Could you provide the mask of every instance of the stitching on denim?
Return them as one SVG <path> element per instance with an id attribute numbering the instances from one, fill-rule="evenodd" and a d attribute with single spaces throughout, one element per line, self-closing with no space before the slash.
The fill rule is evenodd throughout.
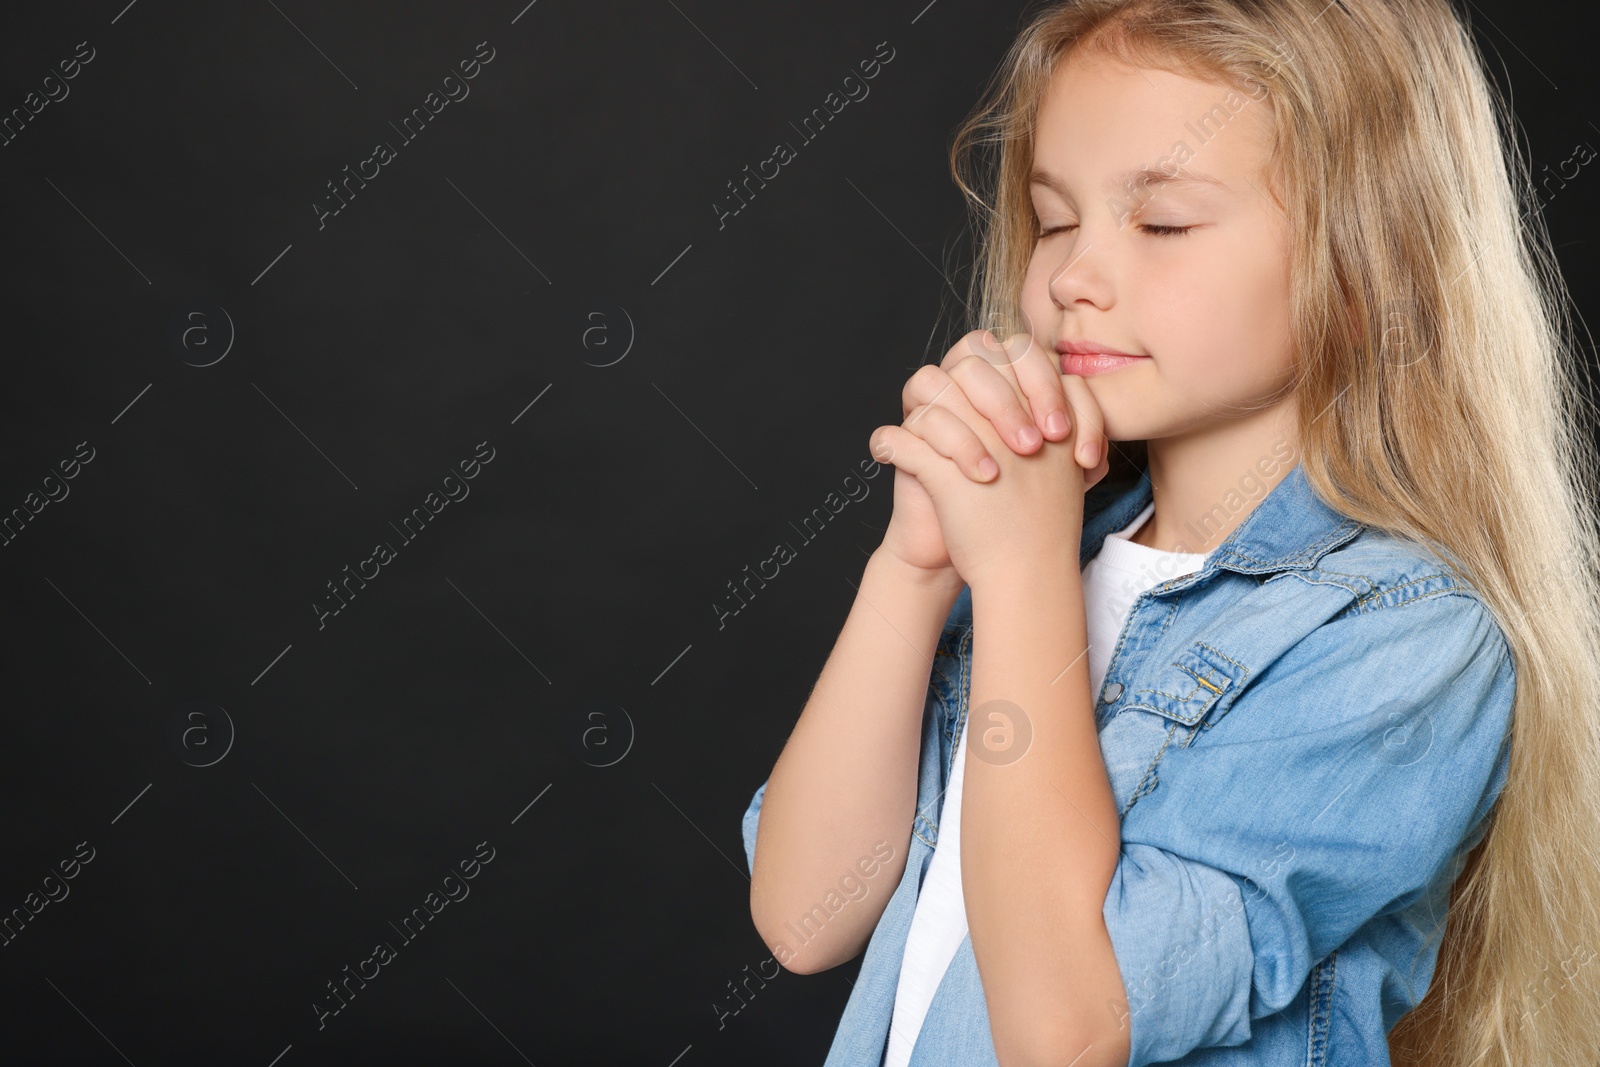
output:
<path id="1" fill-rule="evenodd" d="M 1157 635 L 1157 640 L 1165 636 L 1167 632 L 1176 618 L 1180 602 L 1176 600 L 1167 605 L 1167 610 L 1165 615 L 1161 622 L 1160 629 Z"/>
<path id="2" fill-rule="evenodd" d="M 948 721 L 956 682 L 940 672 L 938 681 L 930 684 L 932 698 L 941 710 L 940 715 L 942 720 Z M 950 731 L 942 728 L 943 733 L 950 737 Z"/>
<path id="3" fill-rule="evenodd" d="M 936 655 L 945 655 L 957 659 L 958 679 L 965 671 L 964 645 L 970 643 L 971 627 L 954 625 L 944 627 L 935 650 Z M 958 681 L 954 681 L 940 669 L 939 665 L 935 660 L 934 671 L 947 686 L 952 699 L 946 699 L 947 688 L 932 682 L 933 698 L 941 720 L 949 722 L 953 710 L 958 717 L 961 694 Z M 938 824 L 920 809 L 913 818 L 912 833 L 931 848 L 935 848 L 938 834 Z M 936 727 L 935 740 L 941 733 L 957 741 L 959 736 L 955 731 L 957 723 L 947 729 L 941 725 Z M 944 652 L 942 647 L 949 638 L 959 638 L 957 652 Z M 932 835 L 932 841 L 918 829 L 918 821 L 924 824 Z M 945 768 L 945 780 L 947 789 L 950 770 Z M 956 746 L 952 743 L 952 754 Z"/>
<path id="4" fill-rule="evenodd" d="M 1445 579 L 1449 584 L 1425 592 L 1396 602 L 1390 605 L 1381 605 L 1371 610 L 1379 610 L 1384 607 L 1397 607 L 1415 600 L 1434 595 L 1444 595 L 1464 592 L 1448 574 L 1436 573 L 1377 591 L 1354 604 L 1348 610 L 1363 610 L 1366 604 L 1411 587 L 1434 582 L 1441 578 Z"/>
<path id="5" fill-rule="evenodd" d="M 1194 679 L 1196 684 L 1187 694 L 1169 693 L 1161 689 L 1149 688 L 1137 690 L 1133 695 L 1152 694 L 1182 703 L 1189 703 L 1202 688 L 1211 694 L 1207 705 L 1213 704 L 1226 692 L 1227 686 L 1221 689 L 1206 679 L 1202 679 L 1189 668 L 1174 660 L 1169 666 L 1175 667 Z M 1212 645 L 1202 641 L 1197 641 L 1194 647 L 1204 648 L 1220 659 L 1232 664 L 1241 670 L 1239 681 L 1249 678 L 1250 670 L 1243 663 L 1223 653 Z M 1132 703 L 1127 707 L 1142 707 L 1149 706 Z M 1158 708 L 1150 708 L 1158 714 L 1165 714 Z M 1232 685 L 1235 679 L 1229 678 L 1227 684 Z"/>
<path id="6" fill-rule="evenodd" d="M 1318 991 L 1323 963 L 1319 961 L 1312 967 L 1307 988 L 1306 1043 L 1304 1062 L 1305 1067 L 1316 1067 L 1318 1000 Z"/>
<path id="7" fill-rule="evenodd" d="M 1330 1026 L 1331 1002 L 1335 974 L 1337 950 L 1333 950 L 1330 955 L 1314 967 L 1308 995 L 1308 1039 L 1306 1061 L 1307 1067 L 1325 1067 L 1327 1060 L 1328 1032 Z"/>
<path id="8" fill-rule="evenodd" d="M 1342 619 L 1348 615 L 1358 613 L 1366 614 L 1386 610 L 1393 610 L 1415 601 L 1452 596 L 1461 596 L 1474 600 L 1480 599 L 1470 590 L 1456 587 L 1428 591 L 1391 604 L 1380 604 L 1375 607 L 1370 607 L 1358 612 L 1352 605 L 1335 616 L 1335 620 Z"/>
<path id="9" fill-rule="evenodd" d="M 1379 588 L 1358 600 L 1352 607 L 1359 608 L 1373 600 L 1379 599 L 1391 593 L 1432 581 L 1442 575 L 1436 573 L 1427 575 L 1394 585 Z"/>
<path id="10" fill-rule="evenodd" d="M 1415 601 L 1451 595 L 1466 595 L 1458 590 L 1444 589 L 1417 595 L 1388 606 L 1390 608 L 1396 608 Z"/>
<path id="11" fill-rule="evenodd" d="M 1132 792 L 1127 802 L 1121 810 L 1120 815 L 1125 816 L 1127 812 L 1139 798 L 1156 788 L 1154 779 L 1156 768 L 1179 725 L 1174 721 L 1169 728 L 1164 742 L 1153 758 L 1151 763 L 1138 784 Z"/>
<path id="12" fill-rule="evenodd" d="M 1107 673 L 1109 674 L 1116 663 L 1129 633 L 1133 630 L 1132 622 L 1133 612 L 1137 610 L 1137 596 L 1134 605 L 1130 607 L 1129 612 L 1125 617 L 1115 645 L 1108 663 Z M 1093 694 L 1098 704 L 1099 694 Z"/>
<path id="13" fill-rule="evenodd" d="M 953 638 L 959 640 L 959 635 L 970 630 L 970 628 L 953 625 L 944 628 L 935 648 L 935 659 L 932 667 L 933 673 L 937 675 L 946 686 L 953 689 L 956 682 L 945 672 L 937 657 L 942 656 L 959 659 L 959 652 L 945 651 L 945 646 L 951 643 Z M 943 702 L 944 691 L 940 690 L 939 695 Z"/>
<path id="14" fill-rule="evenodd" d="M 931 848 L 936 847 L 938 832 L 938 824 L 925 812 L 919 808 L 914 815 L 912 829 L 912 833 L 921 839 Z M 922 834 L 918 829 L 919 822 L 925 825 L 933 836 L 932 840 Z M 943 796 L 944 790 L 941 790 L 939 796 Z"/>
<path id="15" fill-rule="evenodd" d="M 1347 519 L 1322 539 L 1308 546 L 1298 554 L 1293 556 L 1281 556 L 1274 560 L 1261 560 L 1250 556 L 1234 548 L 1229 550 L 1229 555 L 1234 558 L 1244 560 L 1256 566 L 1294 566 L 1303 562 L 1339 538 L 1352 528 L 1359 529 L 1364 524 L 1352 519 Z"/>
<path id="16" fill-rule="evenodd" d="M 959 677 L 959 653 L 945 650 L 948 639 L 954 636 L 959 631 L 947 629 L 936 646 L 930 682 L 930 691 L 940 711 L 940 723 L 938 732 L 948 737 L 953 736 L 953 725 L 950 721 L 951 706 L 955 698 L 954 694 L 958 683 L 956 678 L 952 678 L 936 657 L 943 656 L 957 660 L 956 668 Z"/>
<path id="17" fill-rule="evenodd" d="M 938 824 L 929 816 L 924 808 L 920 808 L 916 811 L 913 821 L 913 833 L 917 834 L 931 848 L 936 847 L 937 839 L 939 831 Z M 942 810 L 940 802 L 948 790 L 948 779 L 946 784 L 925 808 L 940 808 L 942 818 Z M 933 836 L 932 841 L 917 832 L 917 825 L 918 821 L 925 825 Z"/>
<path id="18" fill-rule="evenodd" d="M 1232 664 L 1240 669 L 1241 675 L 1237 680 L 1241 682 L 1249 676 L 1250 670 L 1244 663 L 1227 655 L 1214 646 L 1203 641 L 1197 641 L 1196 645 L 1206 649 L 1220 659 Z"/>
<path id="19" fill-rule="evenodd" d="M 970 648 L 974 630 L 970 627 L 946 629 L 945 634 L 960 632 L 960 637 L 957 652 L 953 654 L 958 663 L 959 679 L 955 689 L 955 720 L 950 734 L 958 743 L 962 726 L 966 718 L 966 706 L 970 691 Z M 938 825 L 925 813 L 919 811 L 914 819 L 912 832 L 931 848 L 936 848 Z M 959 744 L 951 745 L 951 764 L 943 767 L 945 787 L 940 796 L 946 791 L 953 772 L 954 760 Z M 936 840 L 930 841 L 917 830 L 917 819 L 925 823 L 932 832 Z M 941 700 L 940 706 L 950 710 Z M 939 757 L 942 765 L 942 752 Z"/>
<path id="20" fill-rule="evenodd" d="M 1328 1050 L 1331 1039 L 1331 1004 L 1335 987 L 1337 963 L 1337 949 L 1329 955 L 1327 982 L 1327 1016 L 1323 1030 L 1322 1040 L 1324 1062 L 1327 1058 Z"/>
<path id="21" fill-rule="evenodd" d="M 1356 588 L 1356 583 L 1364 585 L 1368 593 L 1378 591 L 1378 586 L 1369 575 L 1336 571 L 1321 567 L 1313 567 L 1306 573 L 1320 577 L 1331 576 L 1325 584 L 1338 584 L 1348 589 L 1360 596 L 1362 591 Z M 1334 581 L 1332 577 L 1350 579 L 1349 583 Z"/>
<path id="22" fill-rule="evenodd" d="M 1134 696 L 1150 693 L 1182 703 L 1186 703 L 1194 698 L 1195 694 L 1204 688 L 1215 696 L 1219 691 L 1203 686 L 1196 680 L 1194 687 L 1186 694 L 1169 693 L 1163 690 L 1151 688 L 1142 689 L 1135 691 Z M 1125 707 L 1142 707 L 1149 706 L 1133 702 Z M 1151 710 L 1161 713 L 1161 709 L 1152 707 Z M 1191 673 L 1189 677 L 1195 677 Z M 1175 663 L 1170 666 L 1177 666 Z"/>
<path id="23" fill-rule="evenodd" d="M 955 718 L 950 735 L 954 742 L 951 747 L 950 763 L 942 767 L 945 786 L 940 795 L 947 791 L 954 772 L 954 761 L 959 751 L 959 739 L 967 717 L 967 704 L 970 693 L 970 648 L 973 636 L 972 628 L 965 628 L 958 648 L 959 680 L 955 693 Z M 932 828 L 937 838 L 938 826 L 925 813 L 921 817 Z M 943 765 L 942 752 L 939 759 Z"/>
<path id="24" fill-rule="evenodd" d="M 1239 671 L 1239 677 L 1229 680 L 1233 683 L 1230 687 L 1235 694 L 1247 687 L 1251 673 L 1250 668 L 1242 662 L 1227 655 L 1212 645 L 1203 641 L 1196 641 L 1197 645 L 1206 649 L 1218 658 L 1234 665 Z M 1204 730 L 1209 730 L 1214 723 L 1214 719 L 1226 714 L 1226 710 L 1217 716 L 1213 716 L 1209 709 L 1198 725 Z M 1189 747 L 1200 731 L 1195 731 L 1186 742 L 1184 747 Z M 1218 701 L 1225 694 L 1219 692 Z"/>
<path id="25" fill-rule="evenodd" d="M 1358 599 L 1365 592 L 1371 592 L 1372 584 L 1370 580 L 1358 575 L 1344 575 L 1337 572 L 1331 572 L 1314 569 L 1306 572 L 1292 571 L 1283 574 L 1292 575 L 1308 584 L 1317 584 L 1334 586 L 1344 589 Z M 1356 578 L 1364 584 L 1364 589 L 1338 578 Z"/>

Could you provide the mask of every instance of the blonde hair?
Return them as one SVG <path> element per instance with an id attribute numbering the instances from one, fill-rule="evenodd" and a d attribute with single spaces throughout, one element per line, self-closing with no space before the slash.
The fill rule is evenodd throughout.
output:
<path id="1" fill-rule="evenodd" d="M 1509 106 L 1493 91 L 1468 29 L 1444 0 L 1080 0 L 1046 6 L 1030 19 L 951 145 L 951 168 L 977 222 L 978 246 L 967 311 L 1005 334 L 1026 330 L 1018 300 L 1038 226 L 1028 191 L 1037 107 L 1060 60 L 1092 51 L 1265 95 L 1273 114 L 1272 182 L 1294 241 L 1291 302 L 1302 463 L 1315 493 L 1340 513 L 1429 546 L 1489 604 L 1513 652 L 1517 678 L 1509 775 L 1482 839 L 1455 882 L 1434 975 L 1425 997 L 1388 1035 L 1395 1064 L 1594 1067 L 1600 1054 L 1600 966 L 1589 966 L 1600 931 L 1600 502 L 1589 445 L 1595 414 L 1560 277 Z M 1113 466 L 1125 477 L 1143 462 L 1138 442 L 1113 446 Z"/>

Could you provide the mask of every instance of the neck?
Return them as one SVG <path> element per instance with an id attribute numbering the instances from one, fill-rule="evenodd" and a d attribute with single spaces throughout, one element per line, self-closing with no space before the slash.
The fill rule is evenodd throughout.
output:
<path id="1" fill-rule="evenodd" d="M 1208 553 L 1229 536 L 1300 460 L 1295 403 L 1292 397 L 1259 412 L 1196 433 L 1147 441 L 1147 454 L 1155 512 L 1130 540 L 1165 552 Z"/>

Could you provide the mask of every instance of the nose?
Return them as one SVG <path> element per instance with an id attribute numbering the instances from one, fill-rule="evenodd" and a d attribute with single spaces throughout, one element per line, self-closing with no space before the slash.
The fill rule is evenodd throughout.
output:
<path id="1" fill-rule="evenodd" d="M 1089 238 L 1082 242 L 1075 242 L 1049 276 L 1047 290 L 1056 305 L 1063 310 L 1080 299 L 1101 308 L 1108 307 L 1112 297 L 1110 282 L 1105 269 L 1105 252 L 1096 249 L 1095 238 Z"/>

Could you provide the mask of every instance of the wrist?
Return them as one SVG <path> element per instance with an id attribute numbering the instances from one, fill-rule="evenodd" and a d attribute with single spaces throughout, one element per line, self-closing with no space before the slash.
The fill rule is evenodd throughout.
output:
<path id="1" fill-rule="evenodd" d="M 925 568 L 908 563 L 892 552 L 881 546 L 869 558 L 868 569 L 876 571 L 890 581 L 936 596 L 947 597 L 952 603 L 967 583 L 953 566 L 934 568 Z"/>
<path id="2" fill-rule="evenodd" d="M 1042 590 L 1059 588 L 1063 585 L 1081 586 L 1082 577 L 1076 547 L 1062 546 L 1062 549 L 1003 560 L 967 577 L 967 582 L 972 588 L 974 601 L 993 595 L 1025 594 Z"/>

